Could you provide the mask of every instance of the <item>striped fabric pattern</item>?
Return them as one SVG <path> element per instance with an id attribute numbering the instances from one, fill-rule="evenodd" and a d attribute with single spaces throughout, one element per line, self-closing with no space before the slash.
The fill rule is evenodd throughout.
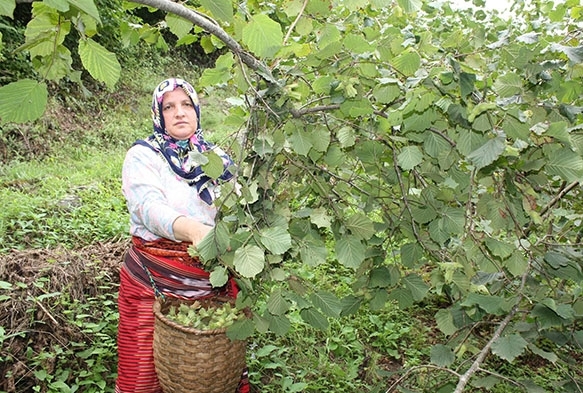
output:
<path id="1" fill-rule="evenodd" d="M 175 245 L 185 246 L 175 242 L 166 245 L 164 241 L 144 243 L 141 239 L 134 238 L 134 244 L 127 253 L 120 274 L 120 286 L 118 304 L 120 317 L 118 331 L 118 378 L 116 382 L 116 393 L 162 393 L 155 371 L 153 355 L 153 337 L 155 317 L 153 313 L 153 307 L 155 300 L 155 291 L 161 292 L 164 296 L 188 299 L 194 299 L 216 295 L 236 297 L 237 289 L 233 279 L 225 287 L 218 290 L 212 288 L 208 280 L 209 274 L 195 264 L 198 262 L 189 257 L 185 248 L 176 249 Z M 242 380 L 236 393 L 248 393 L 250 389 L 246 370 L 242 370 Z"/>

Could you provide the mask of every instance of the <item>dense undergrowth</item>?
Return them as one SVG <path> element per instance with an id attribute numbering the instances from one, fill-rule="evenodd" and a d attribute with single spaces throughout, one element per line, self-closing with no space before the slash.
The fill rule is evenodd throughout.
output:
<path id="1" fill-rule="evenodd" d="M 120 189 L 120 171 L 125 151 L 134 140 L 150 133 L 149 107 L 151 91 L 160 80 L 172 74 L 194 80 L 197 70 L 187 62 L 156 58 L 149 66 L 127 65 L 123 81 L 115 92 L 95 91 L 90 98 L 57 86 L 48 113 L 40 121 L 23 126 L 3 125 L 0 131 L 2 150 L 0 176 L 0 250 L 2 266 L 0 278 L 0 323 L 0 364 L 19 364 L 0 377 L 12 382 L 0 388 L 16 392 L 112 392 L 115 375 L 115 335 L 117 323 L 115 263 L 110 263 L 107 271 L 101 264 L 106 259 L 98 253 L 88 258 L 95 262 L 86 266 L 89 250 L 96 244 L 123 244 L 127 239 L 127 215 Z M 258 334 L 249 341 L 248 360 L 253 392 L 395 392 L 395 386 L 413 391 L 450 392 L 445 371 L 427 365 L 429 349 L 439 331 L 429 321 L 440 305 L 437 300 L 405 311 L 389 306 L 379 310 L 363 309 L 348 318 L 333 321 L 326 332 L 309 327 L 297 314 L 288 335 Z M 349 291 L 352 282 L 345 268 L 332 262 L 313 270 L 299 263 L 294 271 L 312 285 L 337 292 Z M 536 379 L 550 391 L 560 391 L 552 382 L 567 371 L 556 365 L 524 358 L 504 373 L 519 382 L 522 378 Z M 219 143 L 230 134 L 221 121 L 223 103 L 220 90 L 203 96 L 202 120 L 210 138 Z M 510 392 L 525 391 L 510 380 L 493 385 L 485 374 L 473 391 Z M 57 274 L 64 271 L 75 272 L 93 278 L 91 282 Z M 22 324 L 8 323 L 8 317 L 14 322 L 15 314 L 12 308 L 19 301 Z M 15 255 L 23 259 L 18 263 L 30 269 L 15 276 Z M 16 339 L 20 339 L 24 362 L 14 354 Z M 39 252 L 50 250 L 49 255 L 39 265 Z M 43 337 L 43 346 L 26 339 Z M 84 268 L 67 268 L 82 263 Z M 59 327 L 59 334 L 49 333 Z"/>

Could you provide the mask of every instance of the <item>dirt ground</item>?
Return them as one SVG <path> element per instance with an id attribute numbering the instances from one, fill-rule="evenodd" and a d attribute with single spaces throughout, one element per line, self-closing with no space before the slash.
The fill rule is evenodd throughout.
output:
<path id="1" fill-rule="evenodd" d="M 63 313 L 64 307 L 51 295 L 57 293 L 67 293 L 69 301 L 76 300 L 83 301 L 89 298 L 101 295 L 106 291 L 117 291 L 119 266 L 129 243 L 121 241 L 114 243 L 101 243 L 77 250 L 57 249 L 14 251 L 0 257 L 0 391 L 11 392 L 24 392 L 33 380 L 32 370 L 27 364 L 27 351 L 41 352 L 58 344 L 63 345 L 70 342 L 83 342 L 83 333 L 68 323 L 62 323 L 65 317 Z"/>

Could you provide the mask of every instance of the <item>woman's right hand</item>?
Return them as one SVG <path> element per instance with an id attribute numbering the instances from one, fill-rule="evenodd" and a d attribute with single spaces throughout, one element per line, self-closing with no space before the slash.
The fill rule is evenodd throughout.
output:
<path id="1" fill-rule="evenodd" d="M 192 243 L 196 247 L 213 228 L 213 227 L 201 223 L 185 216 L 179 216 L 174 222 L 172 227 L 173 229 L 175 238 L 180 241 L 187 241 Z"/>

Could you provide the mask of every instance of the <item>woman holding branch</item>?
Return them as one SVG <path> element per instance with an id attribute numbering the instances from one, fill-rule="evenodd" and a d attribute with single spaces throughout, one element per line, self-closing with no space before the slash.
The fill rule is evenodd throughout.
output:
<path id="1" fill-rule="evenodd" d="M 152 102 L 153 134 L 144 140 L 137 141 L 127 152 L 122 171 L 122 188 L 130 215 L 130 229 L 132 244 L 126 255 L 120 272 L 118 350 L 118 378 L 116 384 L 116 393 L 162 393 L 155 370 L 153 352 L 154 315 L 152 309 L 157 295 L 190 300 L 216 296 L 236 297 L 237 289 L 233 278 L 222 288 L 213 288 L 209 281 L 209 275 L 196 259 L 191 258 L 186 251 L 189 245 L 197 245 L 213 227 L 216 213 L 213 199 L 219 183 L 206 175 L 197 160 L 201 153 L 211 149 L 223 159 L 224 171 L 217 181 L 228 181 L 233 175 L 229 170 L 233 163 L 225 152 L 204 140 L 200 124 L 200 108 L 197 93 L 191 85 L 182 79 L 171 78 L 160 83 L 154 92 Z M 242 376 L 237 393 L 250 392 L 246 370 L 242 370 Z"/>

